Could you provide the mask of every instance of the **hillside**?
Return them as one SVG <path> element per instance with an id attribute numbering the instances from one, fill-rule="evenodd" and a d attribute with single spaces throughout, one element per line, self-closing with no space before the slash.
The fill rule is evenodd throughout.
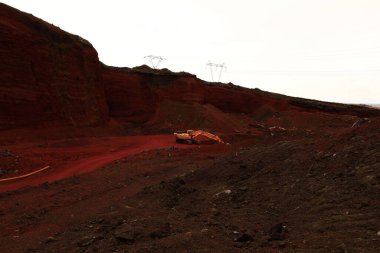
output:
<path id="1" fill-rule="evenodd" d="M 89 42 L 79 36 L 70 34 L 29 14 L 24 13 L 1 3 L 0 8 L 1 21 L 0 25 L 1 45 L 0 51 L 1 65 L 0 101 L 2 109 L 0 113 L 0 128 L 5 129 L 44 124 L 63 124 L 77 126 L 94 126 L 107 125 L 110 117 L 124 124 L 136 124 L 140 127 L 153 123 L 157 126 L 157 116 L 168 101 L 189 105 L 199 105 L 212 106 L 226 113 L 244 113 L 261 120 L 268 118 L 275 112 L 318 111 L 366 116 L 379 115 L 379 111 L 361 107 L 320 102 L 286 97 L 257 90 L 253 90 L 233 85 L 210 83 L 203 81 L 188 73 L 174 73 L 169 70 L 154 70 L 144 66 L 131 69 L 106 66 L 99 61 L 96 51 Z M 177 119 L 170 119 L 168 122 L 160 122 L 162 129 L 176 128 Z M 188 114 L 181 115 L 184 125 L 193 117 L 190 109 Z M 219 125 L 214 125 L 213 130 L 221 130 Z"/>

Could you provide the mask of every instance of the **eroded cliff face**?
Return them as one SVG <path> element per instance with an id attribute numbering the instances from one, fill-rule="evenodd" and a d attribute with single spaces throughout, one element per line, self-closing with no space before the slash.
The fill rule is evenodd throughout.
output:
<path id="1" fill-rule="evenodd" d="M 324 102 L 284 96 L 255 89 L 248 89 L 231 84 L 211 83 L 200 80 L 196 76 L 186 73 L 174 73 L 167 70 L 155 70 L 143 65 L 134 69 L 103 66 L 103 79 L 106 89 L 107 101 L 110 113 L 110 117 L 123 124 L 131 124 L 141 127 L 149 132 L 168 132 L 180 129 L 199 128 L 223 132 L 248 132 L 252 130 L 250 126 L 255 125 L 259 122 L 270 125 L 289 127 L 303 127 L 309 123 L 311 118 L 315 119 L 315 124 L 323 125 L 325 114 L 334 114 L 364 117 L 379 116 L 380 111 L 358 106 Z"/>
<path id="2" fill-rule="evenodd" d="M 103 66 L 103 81 L 105 85 L 110 117 L 122 124 L 132 124 L 140 126 L 149 132 L 172 131 L 176 129 L 199 128 L 227 132 L 246 132 L 254 117 L 261 118 L 272 114 L 279 108 L 285 109 L 290 106 L 286 101 L 273 99 L 261 95 L 255 90 L 243 88 L 232 85 L 207 83 L 188 73 L 174 73 L 167 70 L 155 70 L 143 65 L 134 69 Z M 242 115 L 248 115 L 248 120 L 243 119 Z"/>
<path id="3" fill-rule="evenodd" d="M 0 99 L 0 127 L 7 127 L 38 124 L 46 122 L 60 122 L 75 125 L 98 125 L 107 121 L 107 110 L 103 84 L 101 80 L 101 66 L 98 59 L 97 53 L 90 43 L 77 36 L 67 33 L 29 14 L 24 13 L 0 3 Z"/>
<path id="4" fill-rule="evenodd" d="M 125 123 L 130 123 L 139 124 L 147 122 L 154 114 L 157 106 L 158 100 L 157 96 L 146 83 L 143 79 L 143 76 L 137 73 L 132 73 L 128 71 L 124 71 L 118 68 L 113 68 L 104 66 L 103 71 L 103 81 L 105 85 L 107 100 L 110 116 L 111 117 Z"/>
<path id="5" fill-rule="evenodd" d="M 122 124 L 155 129 L 169 130 L 181 128 L 200 127 L 215 130 L 240 131 L 253 121 L 263 121 L 270 118 L 291 117 L 293 121 L 302 121 L 304 114 L 318 112 L 362 116 L 380 116 L 379 110 L 362 107 L 337 104 L 288 97 L 261 91 L 256 89 L 249 89 L 229 84 L 218 84 L 205 82 L 186 72 L 174 73 L 166 69 L 155 70 L 143 65 L 132 69 L 106 66 L 99 62 L 96 51 L 89 42 L 75 35 L 70 34 L 33 16 L 0 3 L 0 129 L 54 123 L 78 126 L 98 126 L 106 124 L 110 117 Z"/>

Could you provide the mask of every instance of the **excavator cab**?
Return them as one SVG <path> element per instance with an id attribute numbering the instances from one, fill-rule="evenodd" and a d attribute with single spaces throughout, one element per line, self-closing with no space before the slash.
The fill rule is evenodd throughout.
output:
<path id="1" fill-rule="evenodd" d="M 186 132 L 180 131 L 178 131 L 174 133 L 176 140 L 177 143 L 189 144 L 193 144 L 192 138 L 190 134 L 193 131 L 191 130 L 187 130 Z"/>

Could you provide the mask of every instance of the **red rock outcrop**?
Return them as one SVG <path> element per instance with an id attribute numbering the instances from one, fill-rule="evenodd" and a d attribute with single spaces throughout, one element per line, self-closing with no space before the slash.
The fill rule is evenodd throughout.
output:
<path id="1" fill-rule="evenodd" d="M 108 67 L 104 66 L 103 71 L 103 81 L 105 85 L 107 100 L 110 116 L 124 122 L 139 124 L 144 123 L 150 119 L 155 112 L 158 103 L 157 94 L 155 94 L 145 82 L 143 76 L 137 73 L 133 73 L 117 68 Z"/>
<path id="2" fill-rule="evenodd" d="M 106 66 L 99 62 L 97 53 L 90 43 L 78 36 L 70 34 L 31 15 L 19 11 L 0 3 L 0 128 L 16 127 L 55 122 L 77 126 L 100 125 L 106 123 L 109 116 L 122 124 L 132 124 L 136 126 L 149 126 L 162 129 L 191 126 L 203 126 L 218 129 L 235 129 L 244 127 L 236 123 L 236 115 L 247 115 L 248 118 L 260 121 L 282 112 L 297 118 L 298 113 L 317 112 L 370 116 L 380 115 L 379 110 L 356 106 L 337 104 L 294 98 L 253 89 L 248 89 L 230 84 L 210 83 L 203 81 L 188 73 L 174 73 L 166 69 L 155 70 L 143 65 L 132 69 Z"/>
<path id="3" fill-rule="evenodd" d="M 193 128 L 199 128 L 227 132 L 249 132 L 249 126 L 258 121 L 266 121 L 270 124 L 302 127 L 305 123 L 305 118 L 315 117 L 319 125 L 324 123 L 323 116 L 318 116 L 314 113 L 350 115 L 364 117 L 380 115 L 380 111 L 358 106 L 323 102 L 296 98 L 267 92 L 256 89 L 248 89 L 231 84 L 211 83 L 203 81 L 188 73 L 174 73 L 167 70 L 156 70 L 143 66 L 131 69 L 127 68 L 117 68 L 104 66 L 103 73 L 103 81 L 106 87 L 107 100 L 111 117 L 122 123 L 133 123 L 144 128 L 149 131 L 171 131 L 176 129 Z"/>
<path id="4" fill-rule="evenodd" d="M 68 33 L 29 14 L 24 13 L 0 3 L 0 109 L 0 128 L 16 126 L 39 124 L 45 122 L 60 122 L 78 125 L 97 125 L 107 120 L 107 110 L 103 84 L 101 80 L 101 68 L 96 51 L 90 43 L 79 37 Z"/>

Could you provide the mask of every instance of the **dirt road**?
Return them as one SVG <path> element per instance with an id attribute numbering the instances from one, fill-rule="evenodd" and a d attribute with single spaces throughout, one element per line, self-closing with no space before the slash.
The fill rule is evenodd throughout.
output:
<path id="1" fill-rule="evenodd" d="M 173 135 L 156 135 L 152 136 L 133 136 L 117 138 L 110 138 L 93 142 L 87 142 L 85 146 L 88 153 L 86 157 L 79 160 L 71 160 L 69 159 L 42 172 L 32 176 L 8 182 L 0 182 L 0 192 L 4 191 L 13 190 L 28 186 L 33 186 L 42 184 L 46 182 L 52 182 L 73 176 L 83 174 L 100 168 L 114 161 L 148 150 L 165 148 L 170 147 L 177 147 L 184 148 L 189 146 L 182 145 L 175 143 Z M 96 148 L 96 153 L 90 153 Z M 70 147 L 65 147 L 66 149 L 70 149 Z M 60 152 L 59 148 L 56 152 Z M 100 151 L 102 154 L 98 155 Z"/>

